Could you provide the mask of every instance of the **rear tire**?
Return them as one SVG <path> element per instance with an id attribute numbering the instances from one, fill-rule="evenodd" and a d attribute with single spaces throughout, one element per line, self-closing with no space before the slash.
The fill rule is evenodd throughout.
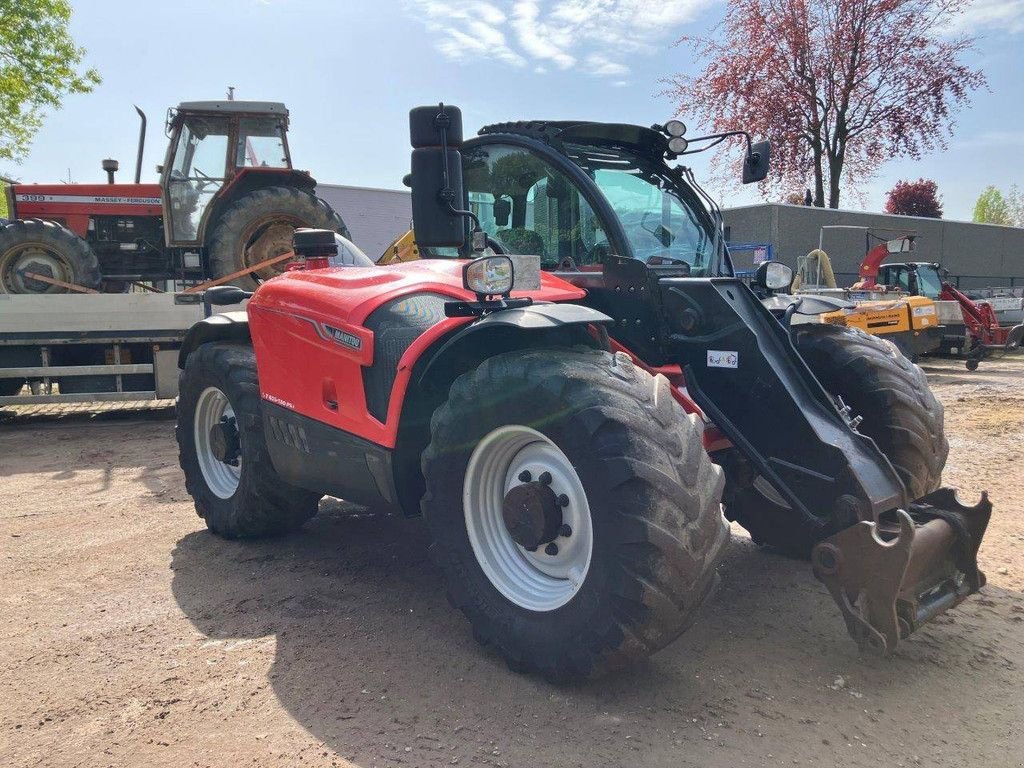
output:
<path id="1" fill-rule="evenodd" d="M 729 535 L 719 504 L 724 477 L 703 449 L 701 426 L 673 400 L 667 381 L 636 368 L 626 355 L 589 350 L 526 350 L 494 356 L 454 382 L 447 401 L 434 414 L 431 425 L 432 440 L 421 461 L 427 489 L 421 505 L 433 539 L 431 551 L 445 573 L 451 602 L 465 614 L 479 643 L 494 646 L 515 672 L 537 671 L 553 681 L 586 678 L 661 649 L 688 627 L 716 580 L 715 569 Z M 530 478 L 544 482 L 540 467 L 550 465 L 550 488 L 566 495 L 562 523 L 569 519 L 579 528 L 556 539 L 532 552 L 515 542 L 502 522 L 503 493 L 526 481 L 521 469 L 530 461 L 540 461 Z M 520 435 L 519 443 L 501 443 L 505 434 Z M 563 550 L 574 553 L 563 562 Z"/>
<path id="2" fill-rule="evenodd" d="M 863 417 L 857 431 L 872 438 L 897 471 L 912 501 L 938 489 L 950 446 L 944 434 L 944 408 L 931 391 L 924 372 L 905 357 L 892 342 L 856 329 L 822 324 L 807 324 L 797 327 L 794 345 L 825 390 L 849 406 L 853 415 Z M 755 543 L 767 545 L 798 556 L 807 556 L 816 542 L 857 521 L 831 519 L 817 536 L 811 535 L 796 512 L 775 502 L 754 485 L 758 478 L 734 449 L 720 458 L 728 476 L 723 504 L 728 517 L 747 529 Z"/>
<path id="3" fill-rule="evenodd" d="M 291 250 L 291 238 L 295 228 L 304 227 L 333 230 L 348 238 L 350 234 L 340 216 L 325 202 L 310 192 L 290 187 L 269 187 L 248 193 L 231 203 L 220 218 L 208 242 L 208 257 L 212 277 L 217 278 L 233 273 Z M 261 282 L 282 272 L 286 263 L 280 263 L 233 280 L 229 283 L 251 291 Z"/>
<path id="4" fill-rule="evenodd" d="M 69 293 L 68 289 L 24 276 L 21 271 L 25 270 L 91 289 L 99 288 L 101 280 L 97 256 L 85 241 L 69 230 L 55 223 L 38 219 L 14 221 L 0 228 L 0 293 L 19 294 L 36 294 Z"/>
<path id="5" fill-rule="evenodd" d="M 204 344 L 190 354 L 180 376 L 176 431 L 180 464 L 185 476 L 186 489 L 193 498 L 197 514 L 203 518 L 211 531 L 225 538 L 256 537 L 286 533 L 299 527 L 317 512 L 319 495 L 285 483 L 275 471 L 266 448 L 261 414 L 259 388 L 254 353 L 250 346 L 238 343 L 216 342 Z M 237 466 L 233 467 L 215 456 L 218 447 L 211 429 L 224 418 L 233 421 Z"/>

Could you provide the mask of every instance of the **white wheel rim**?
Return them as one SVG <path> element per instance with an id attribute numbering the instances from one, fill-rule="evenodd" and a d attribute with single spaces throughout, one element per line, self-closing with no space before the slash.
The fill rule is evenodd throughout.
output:
<path id="1" fill-rule="evenodd" d="M 520 425 L 508 425 L 490 432 L 474 449 L 468 465 L 464 482 L 463 505 L 468 538 L 479 565 L 495 588 L 515 605 L 528 610 L 542 612 L 554 610 L 568 603 L 583 584 L 590 566 L 593 548 L 593 530 L 589 506 L 583 485 L 568 457 L 548 438 L 535 430 Z M 551 476 L 551 489 L 555 494 L 568 496 L 568 504 L 562 508 L 562 521 L 572 529 L 569 536 L 559 535 L 553 542 L 558 548 L 557 555 L 546 554 L 544 544 L 531 553 L 514 540 L 506 527 L 502 513 L 504 497 L 511 488 L 522 483 L 518 476 L 525 471 L 537 478 L 547 471 Z"/>
<path id="2" fill-rule="evenodd" d="M 214 453 L 210 437 L 211 429 L 218 425 L 223 417 L 234 418 L 234 412 L 225 394 L 215 387 L 208 387 L 200 394 L 196 407 L 194 421 L 194 440 L 198 462 L 203 476 L 210 491 L 220 498 L 227 499 L 233 496 L 239 485 L 241 470 L 241 457 L 238 461 L 238 466 L 231 466 L 221 461 Z"/>

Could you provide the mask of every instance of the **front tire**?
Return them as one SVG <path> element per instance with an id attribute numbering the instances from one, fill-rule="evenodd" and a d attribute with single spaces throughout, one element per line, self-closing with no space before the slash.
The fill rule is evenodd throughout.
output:
<path id="1" fill-rule="evenodd" d="M 944 408 L 931 391 L 924 372 L 904 356 L 892 342 L 856 329 L 824 324 L 798 325 L 794 340 L 797 350 L 828 394 L 840 397 L 855 416 L 863 417 L 857 431 L 873 439 L 882 453 L 890 460 L 913 501 L 939 488 L 949 448 L 944 432 Z M 734 448 L 721 458 L 727 477 L 724 504 L 727 517 L 747 529 L 755 543 L 771 546 L 797 556 L 807 557 L 816 542 L 857 521 L 831 518 L 817 535 L 812 535 L 800 518 L 763 480 L 758 479 Z"/>
<path id="2" fill-rule="evenodd" d="M 229 539 L 283 534 L 299 527 L 317 512 L 319 495 L 285 483 L 276 473 L 267 452 L 263 430 L 255 356 L 251 346 L 237 343 L 217 342 L 202 345 L 189 355 L 180 377 L 176 431 L 180 464 L 185 476 L 186 488 L 194 500 L 196 511 L 213 533 Z"/>
<path id="3" fill-rule="evenodd" d="M 291 251 L 294 229 L 304 227 L 333 230 L 349 238 L 349 233 L 340 216 L 325 202 L 310 192 L 290 187 L 268 187 L 245 194 L 231 204 L 220 218 L 208 242 L 208 256 L 212 278 L 217 278 L 248 268 L 269 259 Z M 278 263 L 232 280 L 228 283 L 251 291 L 260 283 L 282 272 L 286 264 Z"/>
<path id="4" fill-rule="evenodd" d="M 454 382 L 447 401 L 432 416 L 431 443 L 421 458 L 427 489 L 421 505 L 433 539 L 432 552 L 446 575 L 451 602 L 465 614 L 479 643 L 494 646 L 514 671 L 537 671 L 554 680 L 582 679 L 650 654 L 672 641 L 687 627 L 715 582 L 715 569 L 729 535 L 719 504 L 724 478 L 703 449 L 701 427 L 674 402 L 667 381 L 636 368 L 627 356 L 591 350 L 525 350 L 495 356 Z M 544 525 L 524 532 L 506 522 L 518 507 L 543 507 L 545 497 L 551 501 L 544 515 L 560 507 L 548 531 L 523 544 L 523 536 L 536 534 Z"/>

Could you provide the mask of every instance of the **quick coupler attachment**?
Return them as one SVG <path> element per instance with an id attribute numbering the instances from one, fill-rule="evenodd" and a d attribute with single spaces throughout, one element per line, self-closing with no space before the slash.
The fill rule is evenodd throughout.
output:
<path id="1" fill-rule="evenodd" d="M 814 575 L 824 583 L 842 611 L 849 633 L 863 650 L 882 655 L 892 654 L 902 640 L 932 619 L 962 601 L 985 585 L 985 576 L 977 567 L 977 553 L 993 508 L 985 492 L 977 505 L 968 508 L 959 502 L 954 489 L 942 488 L 909 505 L 909 510 L 898 509 L 875 522 L 861 521 L 820 542 L 812 552 Z"/>

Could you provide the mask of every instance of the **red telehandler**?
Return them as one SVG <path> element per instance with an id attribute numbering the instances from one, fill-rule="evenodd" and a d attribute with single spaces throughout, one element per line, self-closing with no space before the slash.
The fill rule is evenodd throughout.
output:
<path id="1" fill-rule="evenodd" d="M 722 511 L 748 528 L 756 541 L 810 553 L 815 571 L 836 599 L 852 636 L 865 648 L 891 654 L 902 639 L 985 584 L 975 558 L 992 509 L 987 499 L 967 508 L 939 482 L 948 449 L 941 410 L 921 372 L 887 342 L 855 330 L 818 324 L 789 324 L 798 302 L 779 321 L 733 272 L 718 209 L 676 158 L 732 135 L 747 140 L 744 181 L 760 181 L 767 173 L 769 147 L 737 132 L 687 140 L 678 120 L 654 127 L 586 122 L 533 121 L 497 124 L 463 143 L 461 113 L 443 105 L 412 110 L 412 200 L 416 240 L 426 258 L 382 267 L 360 258 L 333 267 L 334 234 L 301 230 L 293 239 L 300 266 L 264 283 L 253 294 L 230 286 L 206 291 L 207 306 L 250 300 L 245 310 L 213 315 L 191 328 L 181 348 L 177 438 L 187 488 L 210 531 L 231 539 L 292 531 L 315 514 L 322 494 L 425 518 L 435 560 L 480 643 L 496 648 L 511 668 L 561 680 L 585 677 L 656 651 L 682 633 L 711 591 L 729 534 Z M 754 286 L 762 292 L 788 289 L 793 272 L 772 261 L 760 267 Z"/>

